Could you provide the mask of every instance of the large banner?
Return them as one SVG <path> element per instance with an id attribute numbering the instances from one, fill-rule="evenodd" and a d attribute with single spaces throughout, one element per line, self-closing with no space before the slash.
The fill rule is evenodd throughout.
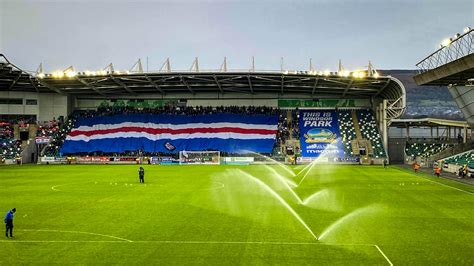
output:
<path id="1" fill-rule="evenodd" d="M 338 122 L 337 112 L 333 110 L 300 110 L 299 117 L 301 137 L 300 141 L 301 143 L 301 153 L 303 157 L 315 157 L 338 158 L 344 157 L 344 149 L 341 141 Z"/>
<path id="2" fill-rule="evenodd" d="M 233 153 L 245 153 L 249 152 L 270 153 L 276 140 L 278 116 L 274 115 L 256 115 L 222 114 L 188 116 L 183 115 L 130 114 L 126 115 L 105 116 L 78 119 L 74 127 L 68 135 L 60 150 L 62 154 L 90 153 L 95 152 L 117 153 L 128 151 L 175 153 L 179 151 L 199 151 L 212 150 Z"/>

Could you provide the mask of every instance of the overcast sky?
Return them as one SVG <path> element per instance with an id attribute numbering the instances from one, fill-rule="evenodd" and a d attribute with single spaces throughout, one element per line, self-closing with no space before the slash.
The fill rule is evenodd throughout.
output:
<path id="1" fill-rule="evenodd" d="M 377 69 L 412 69 L 418 61 L 437 49 L 441 40 L 462 31 L 464 27 L 474 25 L 474 0 L 461 0 L 351 1 L 176 1 L 121 1 L 113 0 L 91 1 L 46 1 L 0 0 L 0 53 L 4 53 L 13 63 L 26 70 L 35 70 L 41 61 L 47 72 L 65 68 L 72 64 L 76 70 L 97 70 L 112 62 L 117 70 L 128 70 L 138 58 L 142 58 L 145 68 L 147 56 L 149 60 L 149 70 L 158 70 L 166 58 L 170 57 L 173 69 L 189 69 L 194 58 L 199 57 L 200 69 L 219 69 L 225 55 L 228 59 L 228 69 L 250 69 L 251 56 L 255 56 L 256 69 L 275 70 L 280 69 L 280 58 L 284 57 L 285 69 L 307 70 L 310 57 L 318 70 L 336 70 L 339 58 L 348 70 L 366 66 L 369 59 Z"/>

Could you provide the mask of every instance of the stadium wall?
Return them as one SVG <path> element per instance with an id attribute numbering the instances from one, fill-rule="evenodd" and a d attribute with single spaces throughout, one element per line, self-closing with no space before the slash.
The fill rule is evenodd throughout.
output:
<path id="1" fill-rule="evenodd" d="M 21 99 L 22 104 L 0 104 L 0 114 L 9 115 L 35 115 L 39 121 L 47 121 L 60 116 L 67 116 L 68 112 L 68 96 L 51 93 L 51 94 L 24 92 L 0 92 L 0 99 Z"/>

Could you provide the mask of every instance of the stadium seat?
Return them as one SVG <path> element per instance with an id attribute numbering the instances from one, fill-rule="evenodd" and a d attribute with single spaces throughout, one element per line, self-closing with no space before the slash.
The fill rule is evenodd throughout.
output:
<path id="1" fill-rule="evenodd" d="M 474 150 L 470 150 L 470 151 L 453 156 L 449 157 L 448 158 L 444 160 L 444 163 L 460 165 L 467 165 L 471 168 L 474 168 Z"/>
<path id="2" fill-rule="evenodd" d="M 387 156 L 385 150 L 383 146 L 382 139 L 378 128 L 376 122 L 376 120 L 371 110 L 358 110 L 357 115 L 361 133 L 363 138 L 371 141 L 372 147 L 373 147 L 374 157 L 378 158 Z"/>
<path id="3" fill-rule="evenodd" d="M 413 158 L 420 157 L 426 158 L 438 153 L 444 150 L 450 146 L 449 144 L 435 143 L 407 143 L 405 149 L 405 151 L 406 155 Z"/>
<path id="4" fill-rule="evenodd" d="M 356 134 L 354 128 L 354 126 L 351 115 L 351 111 L 347 110 L 340 110 L 339 112 L 338 110 L 339 128 L 341 136 L 341 140 L 344 146 L 344 150 L 346 158 L 347 157 L 352 157 L 353 155 L 351 144 L 351 141 L 356 139 Z"/>

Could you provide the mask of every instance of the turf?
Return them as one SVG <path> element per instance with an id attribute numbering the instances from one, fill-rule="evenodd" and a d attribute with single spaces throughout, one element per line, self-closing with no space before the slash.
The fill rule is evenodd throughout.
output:
<path id="1" fill-rule="evenodd" d="M 441 264 L 474 265 L 474 187 L 392 167 L 386 170 L 379 166 L 316 165 L 309 170 L 303 166 L 292 166 L 289 170 L 279 166 L 145 166 L 145 185 L 138 183 L 138 169 L 137 165 L 65 166 L 0 166 L 0 209 L 2 216 L 9 208 L 16 207 L 15 222 L 15 235 L 14 239 L 0 238 L 0 264 L 27 263 L 93 264 L 100 263 L 134 264 L 155 263 L 178 264 L 375 264 L 383 265 L 396 264 Z"/>

